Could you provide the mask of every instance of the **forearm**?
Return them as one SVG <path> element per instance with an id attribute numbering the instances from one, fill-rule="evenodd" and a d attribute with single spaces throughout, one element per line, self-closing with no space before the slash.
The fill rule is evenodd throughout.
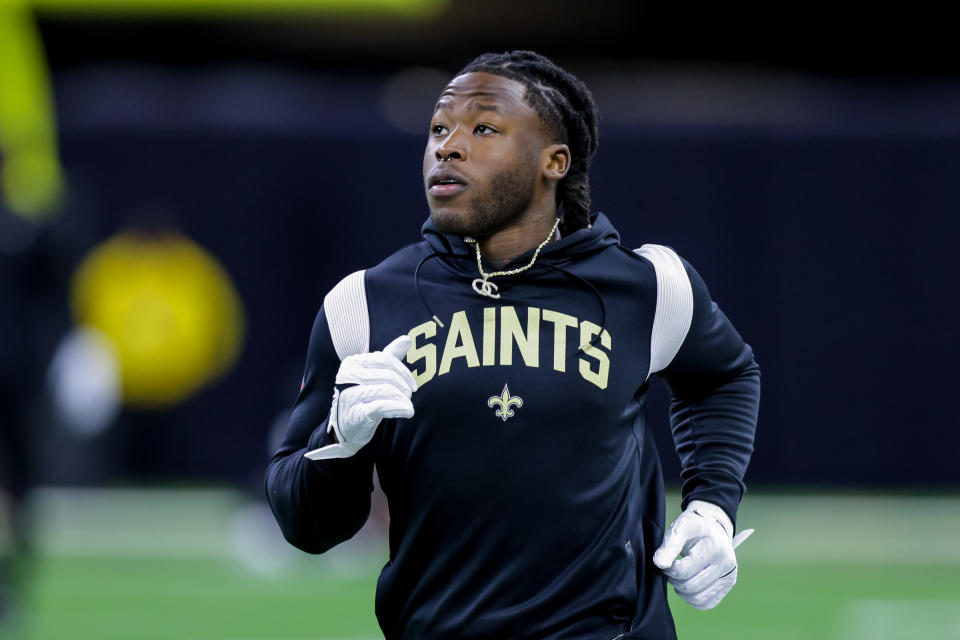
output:
<path id="1" fill-rule="evenodd" d="M 265 483 L 267 499 L 285 537 L 294 546 L 311 553 L 321 553 L 350 538 L 363 526 L 369 514 L 372 485 L 372 460 L 363 452 L 351 458 L 314 461 L 303 457 L 307 451 L 332 443 L 324 421 L 298 449 L 281 449 L 268 466 Z"/>
<path id="2" fill-rule="evenodd" d="M 720 506 L 735 524 L 737 510 L 745 489 L 743 480 L 753 449 L 760 397 L 760 369 L 752 359 L 734 378 L 720 384 L 703 396 L 691 398 L 674 397 L 671 407 L 671 422 L 675 443 L 682 467 L 682 508 L 694 500 L 702 500 Z"/>

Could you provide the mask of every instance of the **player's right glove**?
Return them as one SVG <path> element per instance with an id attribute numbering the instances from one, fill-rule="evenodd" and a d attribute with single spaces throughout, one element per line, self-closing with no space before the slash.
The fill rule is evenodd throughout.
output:
<path id="1" fill-rule="evenodd" d="M 327 431 L 335 435 L 337 442 L 306 453 L 305 457 L 314 460 L 351 457 L 372 439 L 377 427 L 383 418 L 410 418 L 415 414 L 411 399 L 413 392 L 417 390 L 417 384 L 410 371 L 401 361 L 409 349 L 411 342 L 408 336 L 402 335 L 386 346 L 383 351 L 351 355 L 343 360 L 337 374 Z"/>

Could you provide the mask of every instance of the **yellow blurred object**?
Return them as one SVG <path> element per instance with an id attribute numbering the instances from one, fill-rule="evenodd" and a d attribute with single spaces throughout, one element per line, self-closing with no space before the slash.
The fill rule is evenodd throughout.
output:
<path id="1" fill-rule="evenodd" d="M 157 235 L 122 233 L 108 240 L 85 257 L 74 275 L 71 300 L 76 322 L 97 328 L 112 341 L 119 359 L 124 399 L 128 404 L 145 408 L 165 408 L 179 403 L 231 367 L 239 355 L 243 340 L 244 324 L 241 302 L 227 274 L 214 257 L 183 235 L 171 232 Z"/>
<path id="2" fill-rule="evenodd" d="M 54 109 L 41 39 L 26 0 L 0 0 L 0 193 L 6 206 L 15 213 L 29 219 L 40 219 L 55 212 L 63 196 L 63 176 L 58 157 Z"/>
<path id="3" fill-rule="evenodd" d="M 0 200 L 13 212 L 27 219 L 39 220 L 56 212 L 63 199 L 65 189 L 63 172 L 58 157 L 55 110 L 42 41 L 33 15 L 34 11 L 56 16 L 78 15 L 169 18 L 173 16 L 185 18 L 303 15 L 385 18 L 421 20 L 436 16 L 449 6 L 449 0 L 0 0 Z"/>
<path id="4" fill-rule="evenodd" d="M 154 15 L 168 16 L 173 14 L 182 15 L 198 14 L 224 16 L 302 13 L 333 15 L 371 15 L 413 18 L 428 17 L 436 14 L 448 6 L 450 0 L 29 0 L 30 4 L 38 10 L 52 13 L 119 14 L 128 15 L 135 14 L 139 17 Z"/>

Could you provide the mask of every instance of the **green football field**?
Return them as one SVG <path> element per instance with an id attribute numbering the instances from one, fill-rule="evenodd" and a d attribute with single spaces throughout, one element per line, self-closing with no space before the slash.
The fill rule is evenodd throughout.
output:
<path id="1" fill-rule="evenodd" d="M 385 552 L 383 539 L 367 533 L 321 557 L 308 556 L 282 545 L 264 506 L 229 491 L 45 490 L 34 500 L 38 535 L 32 578 L 19 630 L 0 632 L 2 638 L 66 640 L 177 639 L 283 640 L 381 638 L 372 610 L 375 580 Z M 751 492 L 743 502 L 739 524 L 758 530 L 739 550 L 740 582 L 720 606 L 708 612 L 695 611 L 671 595 L 680 637 L 716 640 L 791 639 L 909 640 L 960 638 L 960 498 L 880 495 L 818 496 Z M 679 507 L 673 495 L 671 518 Z"/>

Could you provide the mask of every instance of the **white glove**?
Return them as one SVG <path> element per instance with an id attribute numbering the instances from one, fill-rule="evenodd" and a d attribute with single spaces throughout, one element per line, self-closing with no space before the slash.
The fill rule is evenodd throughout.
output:
<path id="1" fill-rule="evenodd" d="M 654 554 L 653 561 L 665 574 L 679 596 L 695 608 L 705 610 L 715 607 L 737 582 L 737 562 L 734 550 L 753 533 L 753 529 L 745 530 L 732 537 L 733 525 L 726 513 L 719 507 L 707 502 L 694 500 L 670 526 L 661 545 Z"/>
<path id="2" fill-rule="evenodd" d="M 412 374 L 400 360 L 405 356 L 411 345 L 410 337 L 402 335 L 386 346 L 383 351 L 351 355 L 343 360 L 337 374 L 327 431 L 335 433 L 338 443 L 325 446 L 306 453 L 305 457 L 314 460 L 334 458 L 344 458 L 352 456 L 371 440 L 382 418 L 410 418 L 415 414 L 411 399 L 412 393 L 417 390 L 417 384 Z"/>

